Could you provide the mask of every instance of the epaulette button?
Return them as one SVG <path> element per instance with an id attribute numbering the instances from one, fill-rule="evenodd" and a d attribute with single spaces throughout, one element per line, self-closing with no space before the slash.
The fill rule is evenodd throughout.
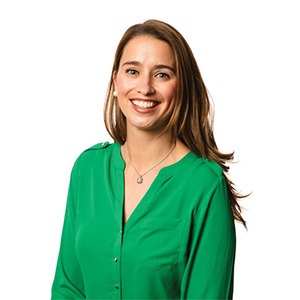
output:
<path id="1" fill-rule="evenodd" d="M 101 148 L 106 148 L 109 144 L 109 142 L 105 142 L 101 143 Z"/>

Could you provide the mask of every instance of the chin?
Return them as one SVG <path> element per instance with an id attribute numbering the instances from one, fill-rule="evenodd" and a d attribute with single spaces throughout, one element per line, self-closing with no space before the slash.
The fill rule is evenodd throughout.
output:
<path id="1" fill-rule="evenodd" d="M 143 130 L 151 132 L 163 132 L 165 129 L 168 122 L 161 122 L 161 120 L 147 120 L 149 121 L 143 120 L 132 120 L 129 124 L 130 127 L 133 127 L 139 130 Z"/>

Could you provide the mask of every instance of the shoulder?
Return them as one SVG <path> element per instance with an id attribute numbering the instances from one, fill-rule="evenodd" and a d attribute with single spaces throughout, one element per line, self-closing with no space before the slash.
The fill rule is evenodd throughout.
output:
<path id="1" fill-rule="evenodd" d="M 87 157 L 97 155 L 102 155 L 108 152 L 111 152 L 112 149 L 116 147 L 117 144 L 116 143 L 104 142 L 100 142 L 102 143 L 98 143 L 86 149 L 79 155 L 78 159 L 80 159 L 83 157 Z"/>
<path id="2" fill-rule="evenodd" d="M 107 141 L 105 142 L 98 143 L 88 148 L 81 153 L 84 153 L 90 151 L 96 150 L 105 149 L 115 144 L 113 143 L 111 143 Z"/>
<path id="3" fill-rule="evenodd" d="M 90 166 L 97 165 L 104 162 L 109 159 L 112 155 L 113 151 L 115 151 L 120 145 L 116 143 L 105 142 L 101 142 L 94 145 L 84 150 L 77 158 L 74 164 L 74 168 L 78 169 L 86 168 Z"/>
<path id="4" fill-rule="evenodd" d="M 212 173 L 213 175 L 218 177 L 222 176 L 223 172 L 223 170 L 220 165 L 216 163 L 216 162 L 212 160 L 208 160 L 203 158 L 204 166 L 204 170 L 205 168 L 206 172 Z"/>
<path id="5" fill-rule="evenodd" d="M 185 189 L 189 189 L 195 191 L 197 191 L 202 194 L 210 192 L 213 189 L 224 179 L 223 170 L 221 166 L 216 162 L 210 159 L 210 160 L 205 159 L 203 156 L 199 156 L 192 152 L 190 152 L 182 162 L 179 167 L 176 171 L 174 177 L 181 183 L 180 185 Z"/>
<path id="6" fill-rule="evenodd" d="M 202 180 L 205 180 L 210 182 L 218 180 L 218 179 L 223 177 L 223 170 L 221 166 L 216 162 L 212 160 L 205 159 L 204 157 L 198 157 L 198 155 L 195 159 L 194 167 L 195 166 L 194 170 L 197 174 Z"/>
<path id="7" fill-rule="evenodd" d="M 198 167 L 195 171 L 191 180 L 189 184 L 189 189 L 193 191 L 196 195 L 193 202 L 193 206 L 195 209 L 195 211 L 201 211 L 204 207 L 208 208 L 209 204 L 213 202 L 215 203 L 219 203 L 218 206 L 223 207 L 225 204 L 226 208 L 228 204 L 228 187 L 226 182 L 226 178 L 222 167 L 216 162 L 212 160 L 208 160 L 202 157 L 197 158 L 198 163 Z"/>
<path id="8" fill-rule="evenodd" d="M 88 155 L 92 153 L 101 153 L 110 151 L 115 148 L 120 146 L 116 143 L 112 143 L 107 141 L 105 142 L 98 143 L 84 150 L 79 157 L 81 156 Z"/>

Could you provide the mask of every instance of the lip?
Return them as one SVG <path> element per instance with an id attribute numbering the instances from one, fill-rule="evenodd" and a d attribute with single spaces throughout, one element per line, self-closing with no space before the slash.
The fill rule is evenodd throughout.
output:
<path id="1" fill-rule="evenodd" d="M 152 112 L 156 110 L 160 104 L 160 103 L 158 100 L 154 99 L 133 98 L 134 99 L 130 99 L 132 106 L 135 110 L 136 111 L 140 113 L 148 113 Z M 154 104 L 154 106 L 151 106 L 151 104 Z"/>

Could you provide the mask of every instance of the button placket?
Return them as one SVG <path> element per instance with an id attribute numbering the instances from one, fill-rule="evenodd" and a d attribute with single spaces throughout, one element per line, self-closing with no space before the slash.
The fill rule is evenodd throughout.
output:
<path id="1" fill-rule="evenodd" d="M 115 215 L 117 223 L 115 234 L 115 243 L 113 255 L 111 259 L 111 263 L 113 268 L 113 278 L 112 287 L 114 290 L 114 299 L 121 299 L 122 295 L 122 290 L 121 267 L 122 252 L 123 234 L 123 205 L 124 191 L 121 185 L 116 185 L 115 188 L 115 195 L 116 199 L 115 204 Z M 122 181 L 124 180 L 124 165 L 122 165 L 122 168 L 117 168 L 115 176 Z"/>
<path id="2" fill-rule="evenodd" d="M 124 231 L 120 230 L 119 231 L 116 238 L 117 238 L 114 255 L 112 258 L 113 267 L 114 271 L 114 280 L 113 287 L 115 291 L 116 300 L 117 298 L 118 300 L 120 296 L 121 298 L 121 268 L 120 263 L 122 247 L 123 236 L 123 232 Z"/>

